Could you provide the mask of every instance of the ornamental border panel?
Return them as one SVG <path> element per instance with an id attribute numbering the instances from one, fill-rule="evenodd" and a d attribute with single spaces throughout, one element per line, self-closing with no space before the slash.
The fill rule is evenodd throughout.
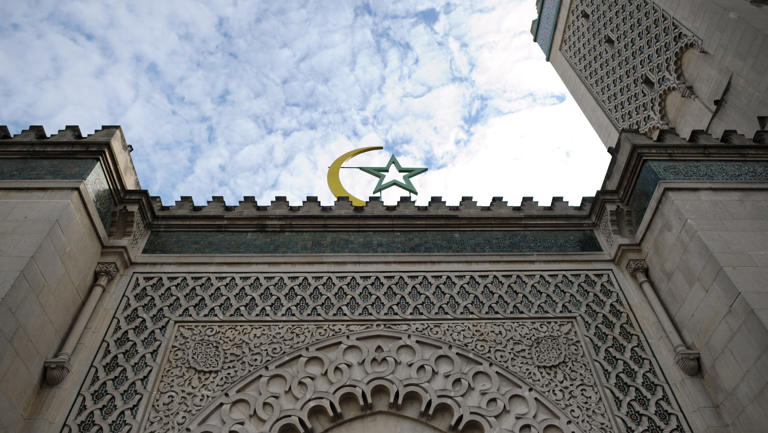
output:
<path id="1" fill-rule="evenodd" d="M 152 403 L 151 391 L 176 321 L 242 321 L 270 319 L 291 322 L 326 320 L 333 321 L 376 320 L 380 321 L 427 320 L 497 319 L 579 317 L 583 324 L 589 348 L 595 357 L 595 366 L 617 424 L 627 431 L 689 432 L 690 428 L 637 323 L 633 313 L 610 270 L 587 271 L 543 271 L 320 273 L 134 273 L 130 281 L 62 430 L 66 432 L 107 432 L 138 431 L 143 413 Z M 210 359 L 202 369 L 215 366 Z"/>
<path id="2" fill-rule="evenodd" d="M 384 411 L 405 414 L 429 424 L 440 405 L 453 408 L 449 425 L 434 425 L 438 430 L 460 430 L 472 422 L 482 425 L 485 432 L 525 430 L 544 431 L 548 426 L 570 433 L 614 431 L 583 334 L 576 319 L 503 319 L 491 320 L 394 322 L 234 323 L 176 324 L 170 350 L 165 356 L 157 393 L 141 431 L 217 433 L 240 429 L 252 431 L 279 431 L 278 426 L 292 426 L 294 430 L 319 432 L 352 417 Z M 326 415 L 316 422 L 311 415 L 315 408 L 322 408 Z M 354 395 L 360 406 L 341 404 L 348 395 Z M 240 403 L 250 406 L 245 411 Z"/>

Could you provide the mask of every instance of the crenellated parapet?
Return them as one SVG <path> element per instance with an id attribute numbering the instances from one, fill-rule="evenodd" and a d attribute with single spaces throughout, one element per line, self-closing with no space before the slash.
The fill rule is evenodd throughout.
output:
<path id="1" fill-rule="evenodd" d="M 86 140 L 87 141 L 103 141 L 112 139 L 116 131 L 122 128 L 118 125 L 105 125 L 84 137 L 81 132 L 80 127 L 76 125 L 68 125 L 54 134 L 48 135 L 42 125 L 31 125 L 17 134 L 12 135 L 6 125 L 0 125 L 0 139 L 14 141 L 36 141 L 41 140 L 64 141 Z"/>
<path id="2" fill-rule="evenodd" d="M 684 138 L 671 129 L 661 129 L 651 136 L 637 131 L 622 131 L 618 145 L 610 150 L 613 158 L 602 187 L 595 197 L 584 197 L 577 206 L 555 196 L 549 204 L 541 204 L 529 196 L 514 204 L 495 196 L 487 205 L 481 205 L 472 197 L 465 196 L 455 203 L 448 203 L 441 197 L 431 197 L 426 204 L 418 204 L 410 197 L 401 197 L 397 203 L 384 203 L 380 197 L 370 197 L 364 206 L 356 206 L 345 196 L 323 205 L 317 196 L 308 196 L 300 203 L 292 203 L 283 195 L 261 204 L 252 196 L 246 196 L 236 203 L 227 203 L 223 196 L 214 196 L 204 204 L 196 204 L 191 196 L 183 196 L 170 205 L 140 189 L 130 156 L 131 147 L 127 144 L 119 126 L 105 126 L 85 136 L 77 126 L 69 126 L 49 136 L 42 127 L 34 125 L 14 135 L 5 126 L 0 126 L 0 172 L 7 179 L 79 181 L 89 186 L 109 245 L 123 247 L 135 254 L 146 253 L 146 240 L 152 238 L 150 248 L 160 252 L 173 242 L 199 242 L 213 245 L 222 239 L 208 239 L 213 231 L 242 233 L 249 243 L 262 242 L 267 232 L 381 232 L 403 230 L 419 231 L 423 240 L 430 237 L 425 232 L 469 229 L 497 233 L 503 230 L 535 231 L 545 239 L 552 231 L 593 232 L 599 235 L 603 246 L 609 252 L 622 245 L 632 244 L 642 235 L 641 224 L 659 187 L 671 182 L 686 183 L 768 182 L 768 133 L 760 130 L 751 138 L 728 129 L 718 138 L 697 129 Z M 449 240 L 434 238 L 435 245 L 450 245 Z M 297 235 L 302 242 L 315 235 Z M 506 234 L 511 246 L 519 240 Z M 425 245 L 423 250 L 428 251 L 435 246 Z M 319 245 L 327 241 L 313 238 Z M 273 247 L 264 243 L 265 252 Z M 349 234 L 350 239 L 358 239 L 358 235 Z"/>
<path id="3" fill-rule="evenodd" d="M 140 227 L 149 227 L 149 207 L 134 203 L 127 192 L 139 190 L 140 186 L 130 154 L 132 148 L 127 143 L 120 126 L 107 125 L 85 136 L 78 126 L 69 125 L 50 136 L 41 125 L 32 125 L 16 134 L 11 134 L 7 126 L 0 126 L 0 181 L 3 189 L 19 191 L 42 190 L 57 191 L 68 190 L 76 193 L 88 213 L 92 228 L 98 235 L 104 248 L 114 246 L 119 248 L 127 245 L 136 252 L 139 243 L 136 237 Z"/>
<path id="4" fill-rule="evenodd" d="M 246 196 L 236 205 L 227 205 L 222 196 L 214 196 L 204 205 L 196 205 L 191 196 L 183 196 L 172 205 L 164 205 L 159 197 L 153 195 L 150 199 L 154 210 L 159 217 L 192 216 L 203 216 L 244 217 L 274 215 L 321 215 L 325 216 L 340 215 L 379 216 L 408 215 L 431 215 L 509 217 L 525 217 L 578 216 L 583 217 L 589 214 L 594 198 L 585 196 L 578 206 L 572 206 L 561 197 L 554 197 L 548 206 L 541 205 L 531 197 L 524 197 L 518 206 L 510 205 L 500 197 L 494 197 L 488 206 L 478 206 L 476 201 L 471 197 L 464 197 L 455 205 L 449 205 L 439 196 L 432 197 L 427 205 L 417 205 L 411 197 L 401 197 L 396 204 L 388 205 L 383 203 L 380 197 L 371 196 L 364 206 L 353 206 L 347 197 L 338 198 L 332 205 L 322 205 L 317 196 L 309 196 L 299 205 L 291 205 L 285 196 L 277 196 L 268 204 L 260 204 L 251 196 Z"/>
<path id="5" fill-rule="evenodd" d="M 0 158 L 6 157 L 32 159 L 59 159 L 68 161 L 88 159 L 98 159 L 114 196 L 120 196 L 124 190 L 140 189 L 140 185 L 130 155 L 132 148 L 127 142 L 119 125 L 105 125 L 84 137 L 78 125 L 68 125 L 54 134 L 48 135 L 42 125 L 32 125 L 17 134 L 11 134 L 7 126 L 0 124 Z M 59 167 L 64 163 L 58 163 Z"/>

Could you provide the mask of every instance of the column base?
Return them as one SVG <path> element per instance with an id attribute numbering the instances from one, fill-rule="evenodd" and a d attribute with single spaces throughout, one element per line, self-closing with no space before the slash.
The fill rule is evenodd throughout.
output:
<path id="1" fill-rule="evenodd" d="M 69 356 L 63 354 L 55 357 L 44 362 L 45 372 L 45 383 L 50 386 L 55 386 L 61 383 L 69 373 L 71 369 L 70 367 Z"/>
<path id="2" fill-rule="evenodd" d="M 687 376 L 695 376 L 699 374 L 700 370 L 700 355 L 697 351 L 686 349 L 676 350 L 675 359 L 676 364 Z"/>

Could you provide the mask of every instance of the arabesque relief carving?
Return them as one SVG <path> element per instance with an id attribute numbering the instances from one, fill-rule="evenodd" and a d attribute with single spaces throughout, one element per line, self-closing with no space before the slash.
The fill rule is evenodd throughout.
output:
<path id="1" fill-rule="evenodd" d="M 288 332 L 273 324 L 235 325 L 180 325 L 162 379 L 163 389 L 189 384 L 182 353 L 192 351 L 201 341 L 230 347 L 226 356 L 250 357 L 250 349 L 265 358 L 259 345 L 271 340 L 270 348 L 287 352 L 224 390 L 222 386 L 231 370 L 223 367 L 220 374 L 199 379 L 209 382 L 209 389 L 218 389 L 205 407 L 196 407 L 183 429 L 197 433 L 215 433 L 237 431 L 298 433 L 323 431 L 354 417 L 384 411 L 389 411 L 420 420 L 440 430 L 477 433 L 490 432 L 544 431 L 553 432 L 610 431 L 605 411 L 594 411 L 603 405 L 572 320 L 519 320 L 499 322 L 393 324 L 380 326 L 373 324 L 319 324 L 289 325 Z M 449 343 L 427 335 L 445 338 L 461 335 L 494 335 L 485 355 L 504 360 L 504 366 L 518 369 L 527 378 L 543 383 L 556 377 L 568 383 L 557 392 L 539 393 L 538 388 L 500 365 L 454 343 L 473 344 L 473 339 L 460 338 Z M 550 335 L 562 342 L 567 355 L 562 368 L 536 366 L 530 354 L 537 349 L 521 340 L 536 335 Z M 170 431 L 164 421 L 171 415 L 184 413 L 179 406 L 172 412 L 152 413 L 148 431 Z M 295 340 L 313 339 L 316 330 L 324 328 L 320 333 L 339 334 L 293 351 L 284 350 Z M 547 397 L 560 398 L 560 405 L 568 406 L 568 414 L 551 401 Z M 284 339 L 273 341 L 268 334 L 280 334 Z M 163 404 L 154 404 L 153 409 L 164 410 Z M 234 347 L 227 343 L 233 340 L 239 343 Z"/>
<path id="2" fill-rule="evenodd" d="M 473 418 L 486 431 L 496 431 L 501 428 L 523 428 L 525 419 L 542 421 L 530 425 L 540 430 L 547 426 L 553 431 L 612 431 L 606 403 L 601 397 L 588 355 L 578 334 L 575 320 L 541 320 L 521 319 L 500 321 L 424 322 L 404 324 L 346 323 L 284 324 L 181 324 L 177 328 L 144 431 L 185 431 L 193 415 L 201 412 L 226 391 L 227 396 L 246 388 L 259 401 L 260 391 L 250 385 L 255 381 L 254 372 L 263 370 L 265 364 L 282 375 L 288 384 L 303 384 L 301 390 L 287 389 L 277 393 L 302 394 L 302 399 L 278 402 L 286 410 L 315 399 L 304 388 L 323 396 L 354 388 L 363 409 L 371 411 L 372 385 L 383 384 L 388 387 L 390 400 L 412 391 L 421 396 L 422 415 L 429 416 L 440 400 L 430 401 L 426 396 L 462 397 L 449 405 L 456 418 L 448 428 L 459 430 Z M 453 411 L 474 394 L 465 388 L 465 394 L 451 392 L 473 382 L 473 372 L 485 371 L 502 378 L 494 382 L 494 393 L 484 389 L 483 396 L 506 395 L 471 407 L 493 404 L 512 413 L 490 421 L 478 419 L 488 410 L 464 408 L 465 414 Z M 211 359 L 210 352 L 202 357 L 200 347 L 217 348 L 214 359 L 226 359 L 218 371 L 202 374 L 198 366 L 202 359 Z M 323 358 L 322 380 L 317 371 L 305 372 L 301 359 Z M 252 428 L 269 432 L 279 420 L 271 418 Z M 339 401 L 326 401 L 331 419 L 340 413 Z M 354 347 L 366 355 L 359 359 L 346 359 L 347 350 Z M 520 399 L 531 400 L 528 413 L 510 401 Z M 234 419 L 223 413 L 216 421 L 220 427 Z M 210 427 L 202 428 L 203 421 L 197 421 L 200 431 L 229 431 Z M 439 372 L 443 360 L 452 366 L 449 372 Z M 387 374 L 376 368 L 370 371 L 370 362 L 386 368 Z M 562 414 L 555 417 L 557 411 L 566 412 L 573 425 Z M 220 397 L 219 404 L 231 397 Z M 274 367 L 276 358 L 283 364 Z M 540 405 L 544 413 L 535 412 Z M 403 405 L 401 400 L 390 404 Z"/>
<path id="3" fill-rule="evenodd" d="M 297 274 L 134 274 L 72 409 L 63 431 L 80 433 L 141 431 L 143 426 L 159 425 L 149 418 L 161 407 L 180 407 L 168 427 L 186 425 L 194 409 L 208 404 L 206 391 L 188 394 L 176 385 L 157 379 L 175 326 L 191 322 L 277 320 L 285 331 L 308 321 L 343 322 L 350 326 L 359 321 L 374 322 L 383 326 L 417 326 L 413 320 L 448 320 L 463 328 L 441 340 L 455 343 L 510 370 L 542 392 L 562 393 L 562 396 L 544 395 L 584 431 L 606 431 L 614 423 L 620 431 L 690 431 L 610 271 L 534 272 Z M 584 327 L 585 344 L 594 355 L 592 364 L 600 383 L 589 389 L 601 389 L 609 413 L 601 416 L 599 399 L 594 392 L 573 395 L 570 387 L 578 382 L 569 375 L 590 376 L 573 368 L 565 369 L 570 356 L 556 340 L 545 338 L 559 335 L 538 334 L 514 339 L 526 348 L 525 357 L 516 352 L 491 354 L 487 351 L 499 345 L 492 332 L 468 327 L 473 319 L 558 318 L 571 319 L 579 317 Z M 294 338 L 289 347 L 295 348 L 319 342 L 315 334 L 290 333 L 262 343 L 242 367 L 232 368 L 233 352 L 214 339 L 190 349 L 197 354 L 193 363 L 186 367 L 191 374 L 185 384 L 193 389 L 204 385 L 201 378 L 217 378 L 217 391 L 231 385 L 289 349 L 282 340 Z M 338 334 L 337 328 L 317 326 L 331 337 Z M 522 365 L 508 365 L 523 359 L 530 363 L 527 376 Z M 557 374 L 535 376 L 541 371 L 551 371 Z M 422 332 L 404 330 L 411 334 L 431 336 Z"/>
<path id="4" fill-rule="evenodd" d="M 701 47 L 701 41 L 655 2 L 648 0 L 620 0 L 613 2 L 598 0 L 580 0 L 572 2 L 560 49 L 565 58 L 617 128 L 635 129 L 642 132 L 667 127 L 663 114 L 666 92 L 677 89 L 688 96 L 692 96 L 681 70 L 680 61 L 684 52 L 693 47 Z"/>

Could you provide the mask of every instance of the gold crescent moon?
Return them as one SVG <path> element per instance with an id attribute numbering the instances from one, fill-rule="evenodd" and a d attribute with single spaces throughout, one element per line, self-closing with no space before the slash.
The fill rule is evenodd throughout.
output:
<path id="1" fill-rule="evenodd" d="M 365 206 L 366 202 L 351 195 L 342 185 L 340 179 L 340 170 L 343 163 L 356 156 L 363 153 L 375 150 L 380 150 L 384 148 L 381 146 L 373 146 L 371 147 L 366 147 L 353 150 L 342 155 L 333 162 L 329 168 L 327 176 L 327 182 L 330 189 L 334 196 L 338 198 L 344 196 L 349 197 L 353 206 Z"/>

